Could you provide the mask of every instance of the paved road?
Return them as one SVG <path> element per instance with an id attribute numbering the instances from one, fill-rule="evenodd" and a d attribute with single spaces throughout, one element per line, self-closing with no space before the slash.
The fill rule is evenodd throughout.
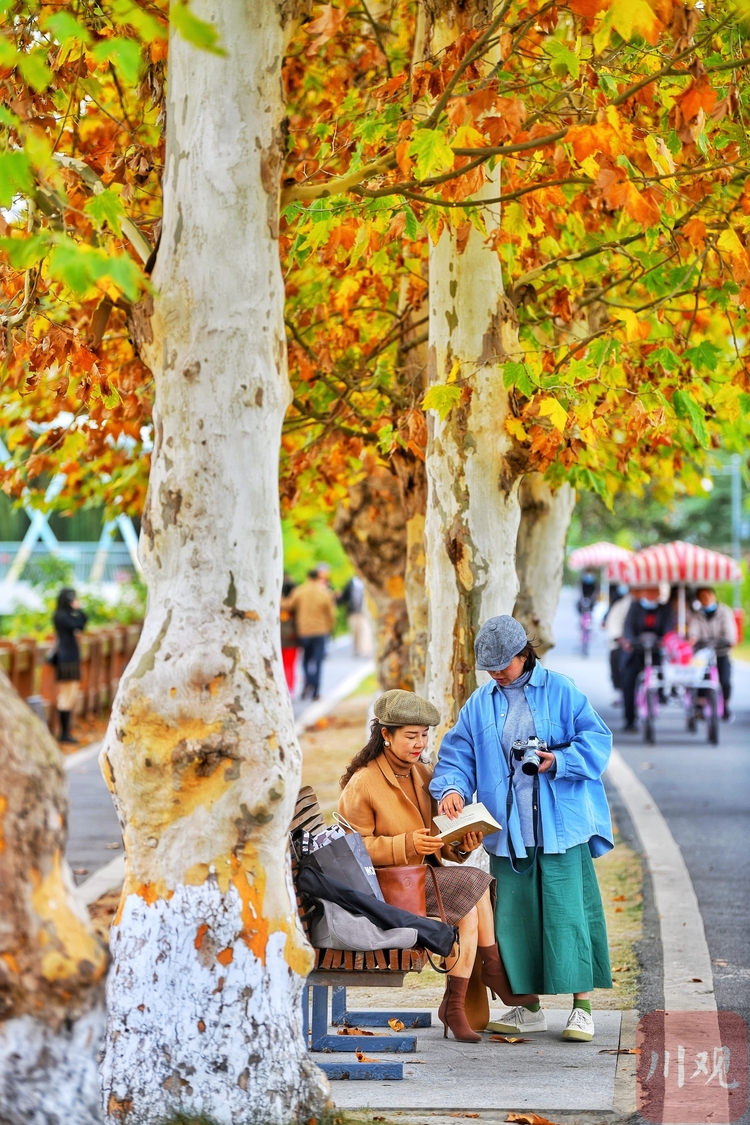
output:
<path id="1" fill-rule="evenodd" d="M 703 919 L 713 967 L 717 1007 L 734 1010 L 750 1022 L 750 665 L 735 665 L 734 702 L 735 721 L 722 725 L 719 747 L 708 746 L 704 732 L 692 736 L 685 731 L 684 717 L 674 705 L 661 710 L 658 722 L 656 746 L 646 746 L 639 736 L 622 734 L 622 709 L 611 706 L 614 694 L 609 683 L 606 640 L 598 629 L 588 660 L 579 656 L 574 592 L 564 589 L 555 625 L 559 643 L 546 660 L 550 667 L 570 675 L 587 694 L 615 734 L 615 744 L 653 796 L 683 854 L 694 885 Z M 646 1007 L 659 1007 L 656 974 L 651 979 L 651 994 L 644 997 Z M 652 936 L 646 935 L 658 955 Z"/>
<path id="2" fill-rule="evenodd" d="M 119 825 L 111 798 L 99 770 L 96 757 L 73 767 L 68 773 L 69 791 L 69 828 L 67 858 L 76 875 L 76 882 L 80 884 L 94 872 L 108 863 L 118 854 L 118 850 L 108 848 L 107 844 L 122 843 Z M 365 661 L 353 656 L 350 636 L 342 636 L 331 643 L 329 656 L 323 666 L 322 695 L 327 695 Z M 296 697 L 293 703 L 295 718 L 300 719 L 311 705 L 310 699 L 304 701 Z M 298 678 L 297 694 L 301 681 L 301 674 Z"/>

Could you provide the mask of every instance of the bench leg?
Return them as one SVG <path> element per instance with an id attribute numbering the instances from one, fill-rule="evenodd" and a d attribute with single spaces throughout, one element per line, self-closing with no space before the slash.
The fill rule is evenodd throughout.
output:
<path id="1" fill-rule="evenodd" d="M 327 1076 L 331 1080 L 404 1080 L 403 1063 L 391 1061 L 363 1063 L 346 1061 L 331 1063 L 320 1062 L 316 1060 L 316 1064 Z"/>
<path id="2" fill-rule="evenodd" d="M 372 1027 L 383 1027 L 388 1026 L 390 1020 L 395 1019 L 400 1021 L 409 1028 L 431 1027 L 431 1012 L 398 1011 L 384 1009 L 367 1011 L 347 1011 L 347 989 L 343 987 L 333 987 L 331 1003 L 331 1022 L 335 1025 L 340 1025 Z"/>
<path id="3" fill-rule="evenodd" d="M 367 1054 L 372 1051 L 395 1053 L 412 1053 L 416 1051 L 416 1037 L 409 1035 L 368 1036 L 346 1036 L 328 1033 L 328 985 L 313 985 L 311 1050 L 319 1051 L 353 1052 L 359 1050 Z"/>

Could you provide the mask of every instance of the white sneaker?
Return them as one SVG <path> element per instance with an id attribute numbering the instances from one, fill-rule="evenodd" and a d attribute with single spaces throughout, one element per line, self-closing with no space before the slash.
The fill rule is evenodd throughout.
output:
<path id="1" fill-rule="evenodd" d="M 547 1030 L 546 1018 L 541 1007 L 536 1013 L 523 1006 L 518 1006 L 505 1011 L 499 1020 L 490 1022 L 487 1026 L 487 1030 L 503 1034 L 519 1034 L 531 1032 L 542 1032 Z"/>
<path id="2" fill-rule="evenodd" d="M 592 1015 L 580 1008 L 573 1008 L 561 1037 L 565 1041 L 589 1042 L 593 1039 L 595 1030 Z"/>

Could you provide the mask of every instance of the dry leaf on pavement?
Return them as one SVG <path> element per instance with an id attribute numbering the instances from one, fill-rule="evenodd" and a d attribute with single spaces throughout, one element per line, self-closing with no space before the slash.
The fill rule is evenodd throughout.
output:
<path id="1" fill-rule="evenodd" d="M 520 1037 L 508 1037 L 501 1035 L 491 1035 L 489 1040 L 512 1044 L 518 1044 L 531 1042 L 531 1039 Z"/>
<path id="2" fill-rule="evenodd" d="M 399 1032 L 403 1030 L 405 1026 L 401 1020 L 394 1018 L 389 1020 L 388 1021 L 388 1026 L 395 1032 Z"/>

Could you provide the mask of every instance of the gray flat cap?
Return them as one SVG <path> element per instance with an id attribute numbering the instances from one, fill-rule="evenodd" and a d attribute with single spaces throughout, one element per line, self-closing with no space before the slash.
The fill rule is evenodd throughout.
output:
<path id="1" fill-rule="evenodd" d="M 437 726 L 440 720 L 439 712 L 433 705 L 413 692 L 393 688 L 381 695 L 374 704 L 374 714 L 381 723 L 387 726 Z"/>
<path id="2" fill-rule="evenodd" d="M 489 619 L 481 627 L 475 641 L 476 670 L 493 671 L 503 671 L 527 644 L 527 637 L 524 627 L 510 615 L 499 615 Z"/>

